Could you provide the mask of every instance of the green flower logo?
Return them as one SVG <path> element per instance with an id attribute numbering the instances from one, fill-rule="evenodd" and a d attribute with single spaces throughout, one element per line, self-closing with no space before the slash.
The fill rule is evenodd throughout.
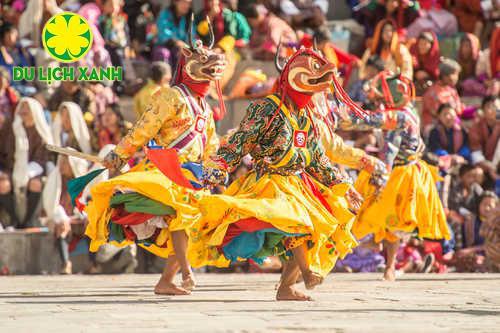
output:
<path id="1" fill-rule="evenodd" d="M 67 63 L 76 61 L 84 57 L 91 47 L 93 38 L 90 26 L 86 20 L 80 15 L 70 12 L 64 12 L 51 17 L 46 23 L 42 32 L 42 40 L 44 49 L 48 52 L 51 57 L 58 61 Z"/>

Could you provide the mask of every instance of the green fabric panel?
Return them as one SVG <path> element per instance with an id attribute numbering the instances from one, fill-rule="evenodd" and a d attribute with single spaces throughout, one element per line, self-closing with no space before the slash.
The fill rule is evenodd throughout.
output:
<path id="1" fill-rule="evenodd" d="M 136 212 L 143 213 L 147 213 L 159 216 L 175 215 L 176 214 L 175 210 L 171 207 L 157 201 L 153 200 L 138 193 L 134 192 L 130 193 L 117 194 L 112 197 L 110 203 L 111 207 L 115 207 L 119 205 L 123 204 L 126 211 L 130 213 Z"/>
<path id="2" fill-rule="evenodd" d="M 91 172 L 83 176 L 72 179 L 67 182 L 67 186 L 69 195 L 70 195 L 73 206 L 75 206 L 77 198 L 79 197 L 85 188 L 91 181 L 102 173 L 105 169 L 99 169 Z"/>
<path id="3" fill-rule="evenodd" d="M 253 256 L 259 258 L 263 258 L 271 256 L 275 256 L 283 252 L 285 252 L 285 248 L 281 240 L 289 236 L 279 233 L 275 233 L 269 232 L 265 234 L 265 239 L 262 248 Z"/>

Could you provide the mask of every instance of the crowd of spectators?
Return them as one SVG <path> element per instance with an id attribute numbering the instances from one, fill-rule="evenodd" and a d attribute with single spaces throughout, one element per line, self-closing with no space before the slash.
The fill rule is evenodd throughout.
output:
<path id="1" fill-rule="evenodd" d="M 427 144 L 426 159 L 439 167 L 443 180 L 438 185 L 454 238 L 449 241 L 437 242 L 408 236 L 402 241 L 398 261 L 400 272 L 494 271 L 500 270 L 500 216 L 498 203 L 500 154 L 500 80 L 500 0 L 339 0 L 335 1 L 313 0 L 199 0 L 3 0 L 0 6 L 0 181 L 0 227 L 4 230 L 50 227 L 60 254 L 63 273 L 71 273 L 71 254 L 86 246 L 83 230 L 85 216 L 74 210 L 66 190 L 66 181 L 100 167 L 77 159 L 57 156 L 46 149 L 45 143 L 67 147 L 86 153 L 103 155 L 119 142 L 131 125 L 126 119 L 140 116 L 148 104 L 152 93 L 161 87 L 168 86 L 181 49 L 188 41 L 191 16 L 195 17 L 194 32 L 206 43 L 209 33 L 208 17 L 214 29 L 216 49 L 227 56 L 228 66 L 221 83 L 226 98 L 251 98 L 267 94 L 273 86 L 275 73 L 262 72 L 258 66 L 246 68 L 236 77 L 232 77 L 242 60 L 269 62 L 275 57 L 280 41 L 288 48 L 312 45 L 313 38 L 326 58 L 338 67 L 344 85 L 353 99 L 365 108 L 371 108 L 365 89 L 366 83 L 384 69 L 399 72 L 414 81 L 416 88 L 416 100 L 421 116 L 422 134 Z M 65 11 L 78 12 L 91 25 L 94 45 L 77 65 L 93 67 L 121 66 L 124 71 L 123 81 L 67 81 L 48 83 L 40 81 L 14 81 L 12 75 L 13 67 L 37 66 L 45 68 L 58 65 L 43 49 L 41 39 L 43 26 L 52 15 Z M 89 255 L 91 264 L 87 272 L 133 271 L 136 264 L 135 249 L 122 249 L 106 246 L 96 255 Z M 340 262 L 336 269 L 346 271 L 376 271 L 385 264 L 379 247 L 368 238 L 348 257 Z M 332 7 L 341 4 L 351 9 L 351 21 L 364 31 L 361 50 L 347 47 L 356 36 L 348 30 L 339 36 L 342 24 L 331 20 Z M 381 145 L 379 131 L 340 133 L 350 144 L 376 154 Z M 248 157 L 231 175 L 231 181 L 253 166 Z M 214 108 L 216 121 L 223 118 Z M 256 271 L 266 269 L 255 265 Z M 146 256 L 145 262 L 155 260 Z"/>

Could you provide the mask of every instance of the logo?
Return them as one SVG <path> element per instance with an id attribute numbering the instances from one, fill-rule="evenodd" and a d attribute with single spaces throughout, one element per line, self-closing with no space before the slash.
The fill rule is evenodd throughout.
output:
<path id="1" fill-rule="evenodd" d="M 67 63 L 77 61 L 85 56 L 92 46 L 93 36 L 90 26 L 86 20 L 81 16 L 75 13 L 69 12 L 65 12 L 55 15 L 48 20 L 42 32 L 42 38 L 43 46 L 47 53 L 53 58 L 58 61 Z"/>
<path id="2" fill-rule="evenodd" d="M 307 132 L 305 131 L 298 130 L 294 130 L 294 146 L 298 148 L 303 148 L 306 146 L 307 140 Z"/>
<path id="3" fill-rule="evenodd" d="M 197 131 L 199 133 L 203 133 L 205 126 L 206 122 L 206 118 L 202 117 L 203 116 L 198 115 L 195 120 L 195 131 Z"/>

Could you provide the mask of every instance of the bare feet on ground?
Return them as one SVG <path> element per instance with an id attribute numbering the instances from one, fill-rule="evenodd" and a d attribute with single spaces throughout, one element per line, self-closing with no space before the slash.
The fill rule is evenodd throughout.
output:
<path id="1" fill-rule="evenodd" d="M 155 287 L 154 292 L 155 294 L 160 295 L 189 295 L 190 291 L 185 289 L 181 287 L 176 286 L 174 283 L 166 281 L 165 281 L 161 279 L 160 280 Z"/>
<path id="2" fill-rule="evenodd" d="M 290 286 L 280 286 L 277 292 L 276 296 L 276 300 L 281 301 L 312 301 L 312 298 L 298 291 L 292 287 Z"/>
<path id="3" fill-rule="evenodd" d="M 321 276 L 317 273 L 311 271 L 307 271 L 309 272 L 302 274 L 304 282 L 306 289 L 310 290 L 315 288 L 315 287 L 323 282 L 323 277 Z"/>
<path id="4" fill-rule="evenodd" d="M 194 289 L 196 285 L 196 282 L 192 273 L 186 277 L 183 277 L 183 279 L 181 285 L 183 288 L 190 291 Z"/>
<path id="5" fill-rule="evenodd" d="M 396 280 L 395 268 L 387 267 L 384 272 L 383 280 L 386 281 L 391 281 L 391 282 Z"/>

